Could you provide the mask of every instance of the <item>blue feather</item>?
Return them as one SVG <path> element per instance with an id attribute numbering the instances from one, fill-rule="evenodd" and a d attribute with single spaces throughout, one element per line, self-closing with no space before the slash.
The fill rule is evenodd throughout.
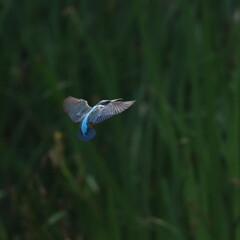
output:
<path id="1" fill-rule="evenodd" d="M 87 114 L 84 118 L 81 124 L 80 124 L 82 132 L 82 133 L 86 134 L 86 133 L 88 130 L 88 123 L 89 115 L 93 112 L 96 107 L 95 105 Z"/>
<path id="2" fill-rule="evenodd" d="M 78 132 L 77 134 L 78 138 L 83 141 L 88 141 L 93 138 L 96 134 L 96 132 L 94 128 L 92 126 L 90 129 L 89 127 L 86 133 L 87 134 L 83 134 L 80 128 Z"/>

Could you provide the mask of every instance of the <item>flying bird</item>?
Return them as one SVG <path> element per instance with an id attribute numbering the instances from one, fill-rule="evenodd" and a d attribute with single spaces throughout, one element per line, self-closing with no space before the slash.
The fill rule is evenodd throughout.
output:
<path id="1" fill-rule="evenodd" d="M 92 107 L 89 106 L 87 101 L 83 99 L 79 99 L 69 96 L 63 102 L 63 108 L 73 122 L 80 122 L 80 128 L 77 134 L 78 138 L 84 141 L 88 141 L 96 135 L 96 131 L 93 127 L 94 125 L 99 123 L 112 117 L 113 116 L 122 112 L 129 108 L 135 101 L 125 101 L 121 98 L 112 100 L 102 100 Z"/>

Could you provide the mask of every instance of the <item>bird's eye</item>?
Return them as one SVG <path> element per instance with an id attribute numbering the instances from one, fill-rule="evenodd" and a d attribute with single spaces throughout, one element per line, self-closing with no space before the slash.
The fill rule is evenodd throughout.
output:
<path id="1" fill-rule="evenodd" d="M 107 105 L 110 101 L 105 101 L 101 104 L 103 105 Z"/>

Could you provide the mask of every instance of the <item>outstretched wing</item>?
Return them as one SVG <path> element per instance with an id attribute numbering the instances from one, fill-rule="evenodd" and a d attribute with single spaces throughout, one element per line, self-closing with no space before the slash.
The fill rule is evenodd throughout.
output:
<path id="1" fill-rule="evenodd" d="M 89 112 L 91 108 L 86 101 L 82 99 L 78 99 L 70 96 L 63 101 L 63 108 L 64 110 L 68 115 L 73 122 L 81 122 L 87 113 L 88 112 Z"/>
<path id="2" fill-rule="evenodd" d="M 100 106 L 93 111 L 90 115 L 89 118 L 89 122 L 92 123 L 96 124 L 108 119 L 113 116 L 118 114 L 124 111 L 130 107 L 135 101 L 123 101 L 120 99 L 110 101 L 107 105 L 104 106 Z"/>

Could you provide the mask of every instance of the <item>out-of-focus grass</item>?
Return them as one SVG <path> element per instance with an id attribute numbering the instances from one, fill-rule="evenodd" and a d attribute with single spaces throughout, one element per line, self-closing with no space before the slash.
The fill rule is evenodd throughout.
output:
<path id="1" fill-rule="evenodd" d="M 118 239 L 190 239 L 203 240 L 240 239 L 240 167 L 239 142 L 240 38 L 239 34 L 240 10 L 234 1 L 204 1 L 200 2 L 176 1 L 133 1 L 127 2 L 107 1 L 103 2 L 85 1 L 37 1 L 12 1 L 0 2 L 0 68 L 1 86 L 0 149 L 1 153 L 0 168 L 0 240 L 19 239 Z M 77 124 L 71 123 L 62 110 L 62 100 L 69 95 L 87 99 L 92 106 L 99 100 L 122 97 L 127 100 L 136 99 L 136 104 L 126 112 L 96 127 L 98 135 L 89 143 L 80 142 L 76 137 Z"/>

